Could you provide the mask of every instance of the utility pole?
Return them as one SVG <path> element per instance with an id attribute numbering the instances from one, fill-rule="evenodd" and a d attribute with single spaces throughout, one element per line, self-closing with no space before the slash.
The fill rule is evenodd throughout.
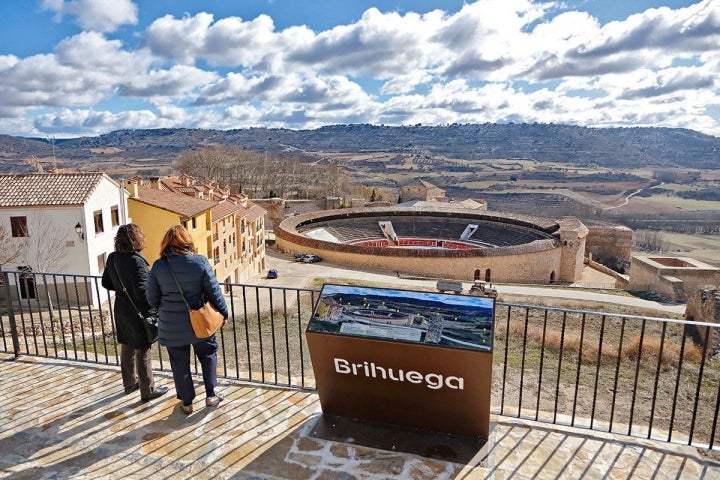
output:
<path id="1" fill-rule="evenodd" d="M 52 153 L 53 161 L 52 168 L 55 169 L 57 168 L 57 165 L 55 153 L 55 136 L 53 135 L 49 135 L 46 137 L 47 141 L 51 144 L 52 148 Z"/>

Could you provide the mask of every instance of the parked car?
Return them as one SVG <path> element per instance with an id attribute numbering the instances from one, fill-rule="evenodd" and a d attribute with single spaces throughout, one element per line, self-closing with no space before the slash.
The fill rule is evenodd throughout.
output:
<path id="1" fill-rule="evenodd" d="M 303 253 L 295 253 L 294 258 L 294 259 L 296 262 L 300 262 L 304 261 L 304 258 L 309 254 Z"/>
<path id="2" fill-rule="evenodd" d="M 313 263 L 320 262 L 321 258 L 319 256 L 312 254 L 308 254 L 306 255 L 305 255 L 302 261 L 306 263 Z"/>
<path id="3" fill-rule="evenodd" d="M 277 279 L 278 277 L 278 273 L 276 269 L 269 269 L 267 273 L 267 279 Z"/>

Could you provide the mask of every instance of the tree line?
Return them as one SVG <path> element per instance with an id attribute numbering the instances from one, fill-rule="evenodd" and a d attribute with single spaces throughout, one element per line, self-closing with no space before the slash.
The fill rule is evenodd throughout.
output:
<path id="1" fill-rule="evenodd" d="M 224 187 L 229 187 L 232 192 L 245 194 L 252 198 L 268 198 L 272 197 L 293 198 L 323 198 L 329 196 L 340 196 L 351 188 L 349 180 L 341 166 L 333 161 L 315 160 L 311 161 L 291 155 L 270 154 L 238 147 L 213 147 L 188 152 L 177 160 L 176 166 L 177 170 L 198 179 L 215 181 Z"/>

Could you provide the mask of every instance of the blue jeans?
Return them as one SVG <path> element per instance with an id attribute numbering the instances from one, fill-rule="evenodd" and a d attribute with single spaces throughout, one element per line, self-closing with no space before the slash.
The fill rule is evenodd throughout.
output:
<path id="1" fill-rule="evenodd" d="M 175 385 L 177 397 L 186 405 L 190 405 L 196 396 L 194 384 L 190 368 L 190 345 L 175 347 L 167 347 L 170 363 Z M 215 335 L 192 344 L 195 355 L 201 366 L 206 397 L 216 396 L 214 390 L 217 384 L 217 356 L 218 344 Z"/>

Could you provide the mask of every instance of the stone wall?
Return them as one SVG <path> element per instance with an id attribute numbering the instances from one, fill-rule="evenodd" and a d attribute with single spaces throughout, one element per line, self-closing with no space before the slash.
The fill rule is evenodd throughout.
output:
<path id="1" fill-rule="evenodd" d="M 596 261 L 612 268 L 625 267 L 629 266 L 631 260 L 632 240 L 632 230 L 624 226 L 610 225 L 589 225 L 585 248 L 585 256 L 589 257 Z"/>
<path id="2" fill-rule="evenodd" d="M 329 197 L 321 199 L 289 200 L 279 198 L 261 199 L 251 199 L 252 202 L 264 208 L 267 212 L 268 229 L 275 230 L 283 220 L 289 217 L 329 209 L 337 209 L 340 205 L 341 199 L 338 197 Z"/>
<path id="3" fill-rule="evenodd" d="M 685 318 L 692 321 L 717 324 L 720 325 L 720 290 L 716 287 L 705 287 L 697 290 L 689 296 L 686 308 Z M 720 327 L 711 327 L 696 325 L 694 327 L 697 331 L 700 340 L 703 344 L 707 338 L 708 344 L 708 351 L 712 356 L 720 352 Z"/>
<path id="4" fill-rule="evenodd" d="M 698 288 L 702 288 L 706 285 L 720 285 L 720 269 L 688 257 L 676 257 L 657 255 L 649 256 L 633 256 L 629 273 L 630 289 L 656 292 L 668 299 L 681 302 L 686 301 L 688 295 Z"/>

